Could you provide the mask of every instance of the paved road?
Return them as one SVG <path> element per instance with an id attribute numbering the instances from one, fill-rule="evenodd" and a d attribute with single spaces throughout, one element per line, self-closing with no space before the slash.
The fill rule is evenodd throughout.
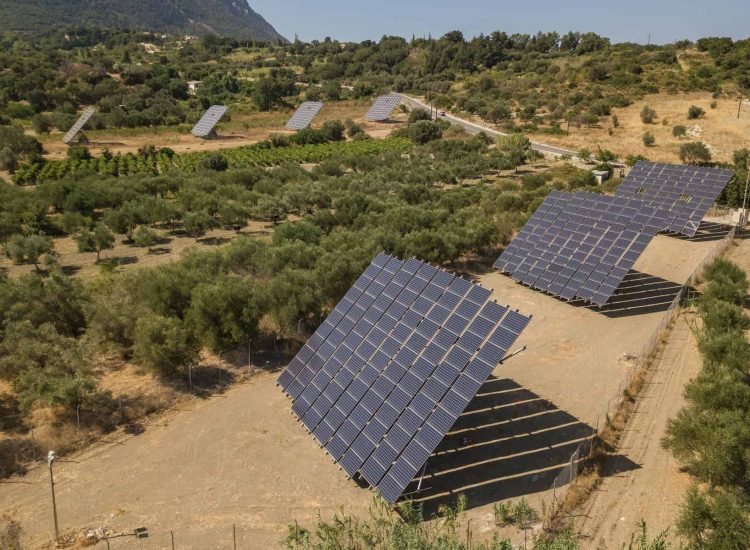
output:
<path id="1" fill-rule="evenodd" d="M 479 124 L 474 123 L 446 112 L 438 116 L 453 124 L 459 125 L 463 127 L 471 134 L 477 134 L 481 132 L 494 137 L 505 135 L 507 134 Z M 566 155 L 573 157 L 577 157 L 577 152 L 567 149 L 547 144 L 532 142 L 532 148 L 544 154 L 548 154 L 557 156 Z M 403 102 L 414 108 L 430 109 L 429 105 L 413 97 L 399 93 L 394 93 L 402 98 Z"/>

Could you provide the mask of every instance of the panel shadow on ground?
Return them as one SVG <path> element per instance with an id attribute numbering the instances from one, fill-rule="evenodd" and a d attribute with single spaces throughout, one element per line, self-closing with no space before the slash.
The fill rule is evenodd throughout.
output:
<path id="1" fill-rule="evenodd" d="M 572 303 L 599 313 L 611 318 L 639 315 L 667 311 L 680 292 L 682 285 L 662 278 L 634 270 L 630 270 L 618 287 L 616 292 L 605 306 L 601 307 L 578 301 Z"/>
<path id="2" fill-rule="evenodd" d="M 425 518 L 434 515 L 442 504 L 454 505 L 458 494 L 465 494 L 469 509 L 515 497 L 537 493 L 550 489 L 554 480 L 567 465 L 579 445 L 589 443 L 595 428 L 586 424 L 510 379 L 499 379 L 491 376 L 428 461 L 421 488 L 418 492 L 419 477 L 412 481 L 405 493 L 424 505 Z M 629 469 L 637 466 L 626 459 Z"/>

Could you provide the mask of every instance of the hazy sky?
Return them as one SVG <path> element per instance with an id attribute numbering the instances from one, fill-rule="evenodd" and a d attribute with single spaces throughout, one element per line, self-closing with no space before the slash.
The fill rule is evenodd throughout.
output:
<path id="1" fill-rule="evenodd" d="M 540 30 L 564 32 L 569 30 L 594 31 L 617 42 L 628 41 L 646 43 L 650 32 L 652 43 L 663 43 L 685 38 L 694 39 L 704 36 L 729 36 L 742 39 L 750 36 L 750 0 L 602 0 L 594 1 L 572 0 L 538 0 L 534 1 L 484 0 L 249 0 L 251 7 L 263 16 L 283 35 L 292 40 L 296 32 L 302 40 L 322 39 L 328 36 L 341 40 L 356 41 L 380 38 L 384 33 L 408 37 L 432 34 L 435 38 L 452 29 L 462 30 L 466 38 L 499 29 L 511 33 L 534 33 Z"/>

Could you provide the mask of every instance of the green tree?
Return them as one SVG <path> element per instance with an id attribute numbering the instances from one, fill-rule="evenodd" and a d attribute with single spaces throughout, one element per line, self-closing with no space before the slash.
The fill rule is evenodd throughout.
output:
<path id="1" fill-rule="evenodd" d="M 102 224 L 97 224 L 92 231 L 84 230 L 78 235 L 77 239 L 78 248 L 80 252 L 96 252 L 96 263 L 100 262 L 100 255 L 103 250 L 112 249 L 114 246 L 114 235 L 106 225 Z"/>
<path id="2" fill-rule="evenodd" d="M 681 146 L 679 154 L 681 160 L 687 164 L 692 165 L 702 165 L 710 162 L 712 158 L 710 151 L 704 143 L 700 142 L 689 142 L 691 143 L 686 143 Z"/>
<path id="3" fill-rule="evenodd" d="M 216 352 L 256 337 L 258 333 L 258 324 L 266 309 L 266 301 L 262 288 L 251 280 L 232 276 L 225 276 L 212 283 L 200 285 L 192 293 L 192 302 L 188 315 L 188 319 L 202 343 Z"/>
<path id="4" fill-rule="evenodd" d="M 49 255 L 54 253 L 54 247 L 52 241 L 49 237 L 41 235 L 27 235 L 15 234 L 4 245 L 6 255 L 15 264 L 29 263 L 33 264 L 37 272 L 39 272 L 39 262 L 42 256 Z"/>
<path id="5" fill-rule="evenodd" d="M 162 376 L 171 376 L 190 366 L 197 364 L 200 349 L 198 341 L 183 321 L 174 317 L 166 317 L 155 314 L 147 314 L 139 319 L 136 324 L 134 338 L 134 352 L 136 361 Z"/>
<path id="6" fill-rule="evenodd" d="M 36 405 L 74 407 L 85 403 L 97 388 L 90 375 L 91 365 L 83 353 L 79 343 L 76 339 L 59 335 L 52 324 L 45 324 L 35 327 L 29 320 L 7 326 L 4 339 L 0 345 L 0 373 L 4 378 L 12 381 L 14 389 L 18 393 L 21 411 L 28 412 Z"/>
<path id="7" fill-rule="evenodd" d="M 711 489 L 703 493 L 695 485 L 689 489 L 687 498 L 678 521 L 677 530 L 689 543 L 692 550 L 742 550 L 750 547 L 750 507 L 746 495 L 739 491 L 728 491 Z"/>

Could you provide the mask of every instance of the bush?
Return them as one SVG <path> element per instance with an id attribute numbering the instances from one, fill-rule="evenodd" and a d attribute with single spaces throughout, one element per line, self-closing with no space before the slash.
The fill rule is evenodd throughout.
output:
<path id="1" fill-rule="evenodd" d="M 299 130 L 299 131 L 289 138 L 291 142 L 299 145 L 314 144 L 319 144 L 326 143 L 327 140 L 326 135 L 323 131 L 310 128 Z"/>
<path id="2" fill-rule="evenodd" d="M 324 123 L 321 130 L 326 140 L 330 142 L 341 141 L 344 139 L 344 125 L 338 120 L 331 120 Z"/>
<path id="3" fill-rule="evenodd" d="M 687 130 L 686 126 L 682 125 L 675 125 L 672 130 L 672 134 L 673 136 L 678 138 L 685 137 L 687 132 Z"/>
<path id="4" fill-rule="evenodd" d="M 67 149 L 67 158 L 71 160 L 84 161 L 91 160 L 92 156 L 88 148 L 84 146 L 72 146 Z"/>
<path id="5" fill-rule="evenodd" d="M 442 138 L 442 131 L 436 122 L 425 120 L 421 120 L 413 124 L 410 124 L 406 129 L 406 136 L 412 141 L 417 144 L 424 144 Z"/>
<path id="6" fill-rule="evenodd" d="M 150 247 L 158 242 L 158 237 L 157 233 L 153 230 L 145 226 L 140 226 L 135 232 L 133 237 L 134 245 L 141 247 Z"/>
<path id="7" fill-rule="evenodd" d="M 706 114 L 704 109 L 694 105 L 689 107 L 688 114 L 688 119 L 692 120 L 702 118 Z"/>
<path id="8" fill-rule="evenodd" d="M 708 163 L 712 160 L 712 156 L 707 146 L 701 142 L 692 142 L 684 144 L 680 147 L 680 159 L 685 163 L 691 165 L 703 165 Z"/>
<path id="9" fill-rule="evenodd" d="M 645 105 L 640 114 L 641 119 L 644 124 L 652 124 L 655 120 L 657 116 L 656 111 L 652 108 Z"/>
<path id="10" fill-rule="evenodd" d="M 645 132 L 642 138 L 642 139 L 645 146 L 650 147 L 654 145 L 656 141 L 656 139 L 654 135 L 650 132 Z"/>
<path id="11" fill-rule="evenodd" d="M 427 110 L 420 108 L 415 108 L 409 113 L 408 122 L 411 124 L 424 120 L 428 121 L 433 119 L 430 114 Z"/>
<path id="12" fill-rule="evenodd" d="M 219 171 L 223 171 L 227 170 L 228 166 L 228 161 L 224 155 L 218 152 L 214 152 L 206 155 L 201 161 L 201 167 L 206 170 Z"/>

